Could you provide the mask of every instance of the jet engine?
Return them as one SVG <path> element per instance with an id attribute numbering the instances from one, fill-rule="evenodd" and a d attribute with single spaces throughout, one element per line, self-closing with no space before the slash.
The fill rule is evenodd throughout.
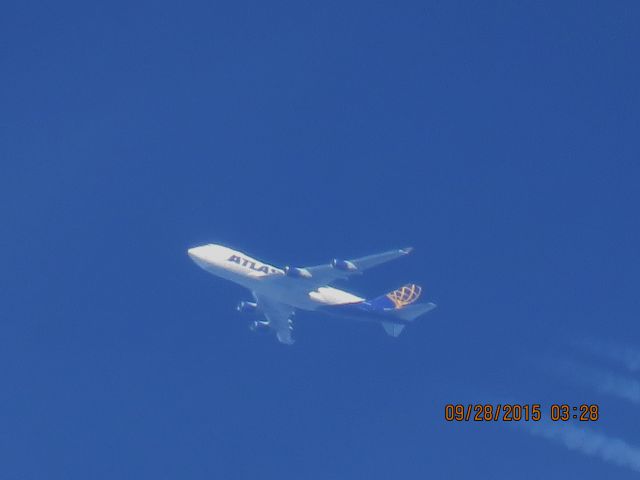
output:
<path id="1" fill-rule="evenodd" d="M 263 321 L 258 320 L 251 322 L 249 326 L 249 329 L 254 332 L 258 332 L 262 333 L 268 331 L 269 327 L 269 322 L 267 321 Z"/>
<path id="2" fill-rule="evenodd" d="M 346 260 L 334 259 L 331 262 L 331 266 L 335 269 L 345 271 L 356 271 L 357 269 L 356 265 L 351 262 Z"/>
<path id="3" fill-rule="evenodd" d="M 257 304 L 253 302 L 243 301 L 241 301 L 237 306 L 236 308 L 238 312 L 243 313 L 253 313 L 255 312 L 257 308 Z"/>
<path id="4" fill-rule="evenodd" d="M 288 276 L 295 278 L 311 278 L 312 274 L 306 269 L 302 268 L 299 268 L 287 266 L 284 269 L 285 274 Z"/>

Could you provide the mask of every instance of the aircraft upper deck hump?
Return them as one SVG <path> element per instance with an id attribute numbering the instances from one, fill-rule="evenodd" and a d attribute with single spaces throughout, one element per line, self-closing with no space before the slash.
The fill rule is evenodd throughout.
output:
<path id="1" fill-rule="evenodd" d="M 212 244 L 208 244 L 203 246 L 192 248 L 188 250 L 188 254 L 195 262 L 206 270 L 219 269 L 242 276 L 252 278 L 260 278 L 271 275 L 283 274 L 284 272 L 280 269 L 260 261 L 242 252 L 222 245 Z"/>

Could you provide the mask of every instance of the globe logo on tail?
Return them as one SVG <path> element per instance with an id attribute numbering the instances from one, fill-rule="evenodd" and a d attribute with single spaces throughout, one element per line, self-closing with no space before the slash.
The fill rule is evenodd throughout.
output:
<path id="1" fill-rule="evenodd" d="M 408 284 L 403 286 L 398 289 L 391 292 L 386 295 L 393 303 L 396 309 L 402 308 L 416 301 L 419 297 L 422 291 L 421 287 L 415 284 Z"/>

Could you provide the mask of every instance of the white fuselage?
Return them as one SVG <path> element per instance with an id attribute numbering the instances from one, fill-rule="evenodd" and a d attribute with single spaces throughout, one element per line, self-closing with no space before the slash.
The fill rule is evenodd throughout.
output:
<path id="1" fill-rule="evenodd" d="M 322 306 L 333 305 L 342 305 L 362 302 L 364 299 L 345 291 L 329 286 L 315 287 L 311 290 L 304 279 L 286 277 L 284 270 L 260 261 L 241 252 L 221 245 L 210 244 L 189 249 L 188 253 L 194 262 L 208 272 L 241 285 L 256 293 L 293 307 L 306 310 L 314 310 Z"/>

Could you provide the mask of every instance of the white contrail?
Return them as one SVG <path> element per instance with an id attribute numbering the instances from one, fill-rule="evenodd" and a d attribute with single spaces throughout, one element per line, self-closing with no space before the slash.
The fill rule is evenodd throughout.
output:
<path id="1" fill-rule="evenodd" d="M 570 450 L 577 451 L 589 456 L 597 457 L 606 462 L 640 472 L 640 448 L 630 444 L 620 438 L 612 437 L 584 428 L 579 428 L 569 423 L 554 424 L 541 422 L 542 423 L 528 423 L 524 425 L 531 434 L 560 443 Z"/>
<path id="2" fill-rule="evenodd" d="M 628 401 L 636 405 L 640 405 L 640 381 L 599 368 L 586 366 L 569 360 L 556 360 L 548 364 L 553 367 L 553 371 L 562 375 L 571 380 L 596 390 L 602 393 L 614 396 Z"/>
<path id="3" fill-rule="evenodd" d="M 636 372 L 640 371 L 640 351 L 632 347 L 619 344 L 612 342 L 593 339 L 584 339 L 575 343 L 576 345 L 594 354 L 617 362 L 625 366 L 631 372 Z"/>

